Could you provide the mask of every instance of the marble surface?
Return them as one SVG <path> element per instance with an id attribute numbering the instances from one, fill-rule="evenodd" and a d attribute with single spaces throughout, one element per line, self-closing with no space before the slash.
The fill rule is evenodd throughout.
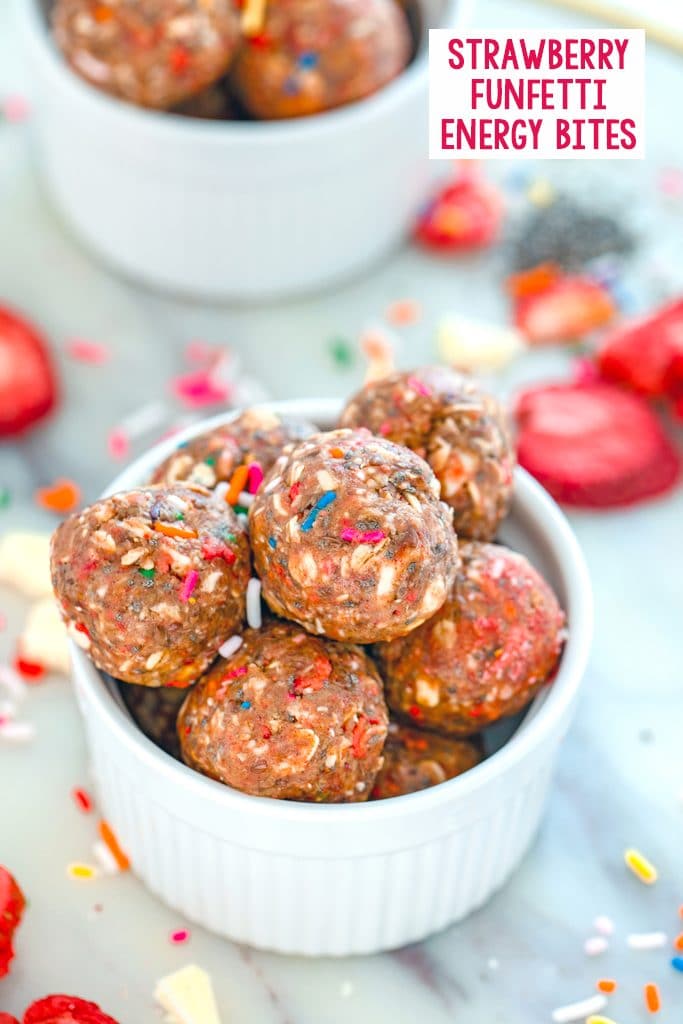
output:
<path id="1" fill-rule="evenodd" d="M 158 976 L 193 960 L 211 972 L 224 1024 L 339 1024 L 343 1021 L 446 1024 L 543 1024 L 554 1006 L 591 995 L 597 976 L 614 976 L 622 984 L 609 1013 L 624 1024 L 646 1020 L 640 987 L 648 980 L 661 984 L 664 1024 L 683 1020 L 683 978 L 669 967 L 669 951 L 635 952 L 625 946 L 628 931 L 681 930 L 676 910 L 683 900 L 681 770 L 683 703 L 680 638 L 683 494 L 627 512 L 571 517 L 591 568 L 596 600 L 596 639 L 577 720 L 565 743 L 543 830 L 521 869 L 492 903 L 464 923 L 414 948 L 383 956 L 339 961 L 286 958 L 241 949 L 195 928 L 187 946 L 172 947 L 167 934 L 184 923 L 152 897 L 132 875 L 77 885 L 65 876 L 68 861 L 89 858 L 95 822 L 78 813 L 68 793 L 88 781 L 86 751 L 70 684 L 57 677 L 34 689 L 25 710 L 38 735 L 27 747 L 0 747 L 0 860 L 16 869 L 30 900 L 12 975 L 0 984 L 0 1010 L 18 1012 L 31 1000 L 49 991 L 66 991 L 94 998 L 123 1024 L 147 1024 L 161 1019 L 151 997 Z M 362 378 L 360 363 L 342 370 L 329 355 L 331 337 L 355 338 L 394 299 L 410 295 L 424 306 L 421 323 L 403 332 L 401 359 L 405 363 L 434 357 L 434 322 L 446 309 L 503 320 L 505 310 L 499 284 L 503 255 L 486 256 L 459 264 L 435 262 L 407 247 L 366 277 L 332 293 L 261 309 L 210 308 L 153 294 L 108 275 L 65 231 L 38 181 L 28 125 L 0 125 L 0 295 L 44 324 L 60 354 L 66 401 L 54 423 L 20 444 L 0 447 L 0 483 L 12 491 L 12 505 L 0 513 L 0 532 L 19 526 L 50 530 L 55 523 L 33 501 L 34 489 L 60 475 L 74 477 L 91 499 L 117 470 L 106 450 L 106 431 L 149 401 L 164 400 L 172 419 L 182 412 L 166 399 L 167 380 L 184 368 L 183 349 L 193 337 L 231 346 L 273 397 L 346 393 Z M 681 206 L 646 215 L 658 166 L 683 163 L 683 139 L 672 128 L 671 97 L 683 95 L 683 61 L 653 46 L 648 56 L 648 160 L 643 163 L 576 166 L 564 163 L 520 170 L 607 193 L 643 236 L 642 273 L 635 274 L 628 301 L 636 305 L 681 284 Z M 579 24 L 568 12 L 504 0 L 479 0 L 477 21 L 489 27 Z M 27 86 L 6 3 L 0 4 L 0 96 Z M 114 353 L 107 370 L 69 362 L 63 347 L 74 336 L 100 340 Z M 621 853 L 631 843 L 644 849 L 660 869 L 660 883 L 648 890 L 625 873 Z M 582 946 L 596 914 L 608 914 L 618 927 L 609 952 L 597 960 L 585 957 Z M 1 591 L 0 608 L 8 623 L 0 635 L 0 660 L 10 657 L 26 604 L 10 591 Z M 546 352 L 507 373 L 495 383 L 506 392 L 523 376 L 548 376 L 568 357 Z"/>

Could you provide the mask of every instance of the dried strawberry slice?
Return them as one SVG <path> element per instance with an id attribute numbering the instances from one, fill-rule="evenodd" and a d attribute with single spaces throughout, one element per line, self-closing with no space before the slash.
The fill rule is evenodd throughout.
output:
<path id="1" fill-rule="evenodd" d="M 518 398 L 516 413 L 519 428 L 518 461 L 559 501 L 569 505 L 597 508 L 628 505 L 666 492 L 675 485 L 681 470 L 680 457 L 645 400 L 608 383 L 582 385 L 563 384 L 529 389 Z"/>
<path id="2" fill-rule="evenodd" d="M 13 1016 L 5 1012 L 0 1012 L 0 1024 L 19 1024 L 19 1021 Z"/>
<path id="3" fill-rule="evenodd" d="M 0 438 L 18 434 L 28 429 L 51 412 L 57 401 L 57 391 L 54 373 L 46 340 L 31 323 L 6 308 L 0 306 Z"/>
<path id="4" fill-rule="evenodd" d="M 23 1024 L 118 1024 L 115 1020 L 104 1012 L 94 1003 L 76 997 L 65 995 L 51 995 L 35 1002 L 26 1010 L 23 1019 Z"/>
<path id="5" fill-rule="evenodd" d="M 533 344 L 576 340 L 608 323 L 615 315 L 615 307 L 609 294 L 603 286 L 589 278 L 574 276 L 564 276 L 551 284 L 546 289 L 519 297 L 515 305 L 515 324 Z"/>
<path id="6" fill-rule="evenodd" d="M 0 979 L 9 973 L 9 965 L 14 955 L 12 942 L 15 931 L 20 922 L 25 906 L 25 899 L 16 881 L 6 868 L 0 866 Z"/>
<path id="7" fill-rule="evenodd" d="M 467 174 L 443 187 L 429 203 L 418 219 L 415 229 L 415 239 L 428 249 L 443 253 L 455 252 L 491 244 L 498 236 L 503 216 L 504 206 L 501 194 L 492 184 L 477 176 Z"/>
<path id="8" fill-rule="evenodd" d="M 626 323 L 609 334 L 602 344 L 598 356 L 599 369 L 605 378 L 623 384 L 646 396 L 660 397 L 666 394 L 675 399 L 672 389 L 678 372 L 671 366 L 677 362 L 683 372 L 683 298 L 667 305 L 653 314 Z M 683 374 L 678 381 L 683 393 Z"/>

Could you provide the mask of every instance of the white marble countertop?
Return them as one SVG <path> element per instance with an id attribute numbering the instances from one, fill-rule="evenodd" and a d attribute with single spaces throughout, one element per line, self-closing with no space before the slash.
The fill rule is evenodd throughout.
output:
<path id="1" fill-rule="evenodd" d="M 18 954 L 11 976 L 0 984 L 0 1010 L 18 1012 L 39 995 L 61 990 L 95 999 L 122 1024 L 147 1024 L 161 1019 L 151 997 L 158 976 L 193 960 L 212 974 L 224 1024 L 339 1024 L 343 1021 L 446 1024 L 543 1024 L 554 1006 L 589 996 L 600 975 L 621 981 L 609 1013 L 622 1024 L 647 1020 L 640 989 L 647 980 L 661 984 L 664 1024 L 683 1020 L 683 977 L 669 967 L 670 951 L 636 952 L 625 946 L 628 931 L 683 930 L 676 911 L 683 898 L 681 607 L 683 603 L 683 494 L 626 512 L 571 516 L 592 572 L 596 601 L 596 640 L 577 721 L 564 746 L 545 824 L 529 856 L 506 889 L 474 917 L 417 947 L 384 956 L 338 961 L 285 958 L 236 947 L 194 927 L 189 945 L 173 948 L 167 934 L 185 923 L 151 896 L 131 874 L 80 885 L 66 879 L 66 863 L 89 857 L 95 823 L 77 812 L 69 794 L 72 787 L 89 783 L 83 736 L 69 682 L 52 678 L 31 692 L 26 713 L 37 729 L 37 740 L 27 747 L 0 748 L 0 861 L 14 867 L 32 904 L 18 937 Z M 21 526 L 50 530 L 55 523 L 33 503 L 34 489 L 59 475 L 76 478 L 91 499 L 116 471 L 104 444 L 108 428 L 132 411 L 163 396 L 168 379 L 183 368 L 183 347 L 194 338 L 230 344 L 273 397 L 348 393 L 361 379 L 360 364 L 342 370 L 329 355 L 331 337 L 353 338 L 393 300 L 410 295 L 424 307 L 420 323 L 403 332 L 402 362 L 434 358 L 434 322 L 446 309 L 503 320 L 499 254 L 455 263 L 433 261 L 409 248 L 370 274 L 333 293 L 258 310 L 196 305 L 149 293 L 109 275 L 68 235 L 51 208 L 36 175 L 28 125 L 0 125 L 0 295 L 44 324 L 58 351 L 74 336 L 102 341 L 114 355 L 106 371 L 61 359 L 66 392 L 64 407 L 52 424 L 19 445 L 0 448 L 0 485 L 10 488 L 13 502 L 0 515 L 0 531 Z M 638 221 L 640 194 L 653 203 L 653 177 L 661 164 L 683 165 L 683 142 L 674 122 L 673 98 L 683 96 L 683 59 L 652 46 L 648 60 L 648 160 L 643 163 L 575 166 L 564 162 L 518 171 L 563 182 L 592 181 Z M 643 290 L 650 300 L 683 280 L 681 206 L 644 216 Z M 479 0 L 478 23 L 489 27 L 579 24 L 569 13 L 505 0 Z M 6 4 L 0 4 L 0 96 L 26 87 Z M 659 867 L 661 881 L 649 890 L 626 873 L 621 857 L 627 845 L 642 847 Z M 0 608 L 8 623 L 0 635 L 0 660 L 10 657 L 26 604 L 9 591 L 1 591 Z M 597 914 L 608 914 L 618 927 L 609 952 L 597 960 L 585 957 L 583 943 Z M 497 382 L 504 391 L 522 376 L 545 376 L 568 358 L 553 352 L 535 356 Z"/>

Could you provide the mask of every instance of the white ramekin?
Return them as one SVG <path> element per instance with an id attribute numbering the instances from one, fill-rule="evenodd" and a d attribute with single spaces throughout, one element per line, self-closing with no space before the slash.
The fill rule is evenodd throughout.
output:
<path id="1" fill-rule="evenodd" d="M 16 0 L 32 81 L 38 141 L 49 190 L 64 217 L 83 241 L 117 270 L 159 288 L 234 301 L 272 298 L 325 286 L 365 268 L 397 244 L 407 234 L 428 186 L 427 105 L 428 83 L 426 44 L 406 73 L 368 100 L 319 116 L 282 122 L 207 122 L 143 110 L 112 99 L 81 81 L 64 63 L 49 39 L 40 0 Z M 471 0 L 420 0 L 428 27 L 461 24 Z"/>
<path id="2" fill-rule="evenodd" d="M 557 679 L 535 702 L 511 739 L 484 762 L 461 777 L 416 794 L 374 803 L 350 805 L 312 805 L 250 797 L 199 775 L 162 752 L 135 727 L 118 696 L 83 653 L 72 644 L 73 670 L 101 807 L 130 856 L 135 871 L 164 902 L 209 929 L 239 942 L 284 953 L 331 955 L 370 953 L 412 943 L 458 920 L 485 902 L 508 878 L 532 840 L 539 823 L 560 742 L 568 729 L 589 652 L 592 618 L 591 590 L 581 550 L 563 514 L 540 486 L 519 469 L 512 512 L 501 535 L 508 544 L 528 554 L 554 586 L 568 614 L 570 631 Z M 232 417 L 223 415 L 157 447 L 121 474 L 107 491 L 114 492 L 140 484 L 180 440 Z M 334 400 L 275 403 L 273 410 L 301 416 L 323 426 L 333 423 L 340 408 Z"/>

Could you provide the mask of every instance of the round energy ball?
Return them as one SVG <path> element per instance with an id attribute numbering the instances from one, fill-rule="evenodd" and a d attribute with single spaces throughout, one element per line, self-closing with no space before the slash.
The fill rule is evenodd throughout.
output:
<path id="1" fill-rule="evenodd" d="M 393 722 L 390 726 L 384 750 L 384 763 L 375 781 L 371 795 L 371 799 L 385 799 L 419 791 L 441 783 L 462 774 L 480 762 L 483 757 L 482 745 L 478 738 L 460 739 L 445 736 Z"/>
<path id="2" fill-rule="evenodd" d="M 381 681 L 371 661 L 360 648 L 310 636 L 293 623 L 271 621 L 259 630 L 247 630 L 236 653 L 227 659 L 220 659 L 189 694 L 178 716 L 178 732 L 183 759 L 192 768 L 245 793 L 272 798 L 316 802 L 354 802 L 366 800 L 381 764 L 388 719 Z"/>
<path id="3" fill-rule="evenodd" d="M 565 636 L 565 617 L 551 588 L 523 556 L 501 546 L 476 542 L 461 542 L 460 551 L 462 562 L 444 606 L 433 618 L 408 636 L 374 648 L 385 681 L 387 701 L 395 713 L 421 727 L 456 736 L 468 736 L 504 716 L 515 714 L 527 705 L 543 684 L 549 681 L 557 666 Z"/>
<path id="4" fill-rule="evenodd" d="M 441 497 L 454 509 L 454 528 L 460 537 L 489 541 L 495 536 L 498 526 L 508 511 L 512 493 L 515 456 L 503 408 L 493 396 L 481 391 L 473 380 L 446 367 L 427 367 L 408 372 L 400 372 L 368 384 L 347 403 L 340 420 L 341 427 L 367 427 L 374 433 L 410 448 L 427 460 L 441 484 Z"/>
<path id="5" fill-rule="evenodd" d="M 406 14 L 393 0 L 268 0 L 265 17 L 258 31 L 248 36 L 235 61 L 232 77 L 238 96 L 251 115 L 260 119 L 281 119 L 315 114 L 359 100 L 372 94 L 392 80 L 406 67 L 411 55 L 412 39 Z"/>
<path id="6" fill-rule="evenodd" d="M 73 70 L 92 85 L 119 98 L 143 107 L 167 109 L 183 102 L 201 92 L 225 74 L 231 63 L 239 43 L 239 19 L 233 0 L 55 0 L 52 12 L 52 22 L 55 41 Z"/>
<path id="7" fill-rule="evenodd" d="M 275 613 L 299 623 L 313 633 L 356 643 L 369 643 L 405 635 L 436 612 L 445 600 L 458 565 L 457 539 L 452 529 L 451 509 L 438 499 L 439 485 L 428 465 L 414 453 L 362 430 L 340 430 L 318 433 L 280 455 L 250 509 L 249 524 L 256 570 L 262 581 L 264 598 Z"/>
<path id="8" fill-rule="evenodd" d="M 166 490 L 149 488 L 118 494 L 101 500 L 65 521 L 53 535 L 51 554 L 52 584 L 69 633 L 100 669 L 122 681 L 148 686 L 190 686 L 212 661 L 224 640 L 241 627 L 245 615 L 246 589 L 250 576 L 249 545 L 243 528 L 225 502 L 214 501 L 209 492 L 179 487 Z"/>
<path id="9" fill-rule="evenodd" d="M 219 483 L 231 481 L 237 469 L 242 466 L 243 485 L 239 490 L 255 493 L 262 480 L 286 445 L 304 439 L 317 430 L 313 425 L 300 420 L 280 416 L 267 410 L 256 408 L 246 410 L 235 419 L 224 425 L 181 444 L 154 472 L 151 482 L 167 486 L 186 482 L 212 489 Z"/>

